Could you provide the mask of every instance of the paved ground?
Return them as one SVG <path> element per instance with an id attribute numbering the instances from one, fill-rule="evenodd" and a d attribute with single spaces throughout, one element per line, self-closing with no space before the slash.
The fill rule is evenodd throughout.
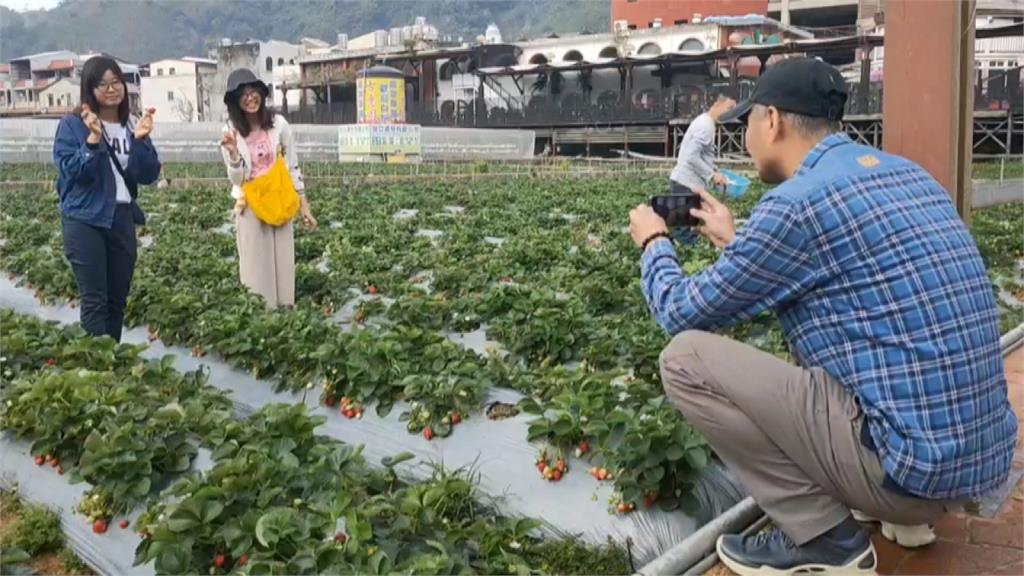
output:
<path id="1" fill-rule="evenodd" d="M 905 550 L 881 537 L 876 531 L 873 538 L 879 560 L 878 573 L 884 575 L 1005 575 L 1024 576 L 1024 480 L 1022 480 L 1003 504 L 994 518 L 990 519 L 964 512 L 947 515 L 936 527 L 938 541 L 930 546 L 916 550 Z M 1010 399 L 1020 422 L 1014 467 L 1024 469 L 1024 348 L 1020 348 L 1005 360 Z M 719 564 L 706 574 L 716 576 L 730 575 L 731 571 Z"/>

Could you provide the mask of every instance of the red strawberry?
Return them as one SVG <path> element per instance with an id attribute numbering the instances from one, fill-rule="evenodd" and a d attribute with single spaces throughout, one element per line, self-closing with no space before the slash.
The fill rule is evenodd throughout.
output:
<path id="1" fill-rule="evenodd" d="M 149 115 L 155 114 L 156 110 L 156 108 L 152 107 L 148 108 L 147 109 L 147 114 L 151 114 Z"/>
<path id="2" fill-rule="evenodd" d="M 108 525 L 106 521 L 102 519 L 98 519 L 94 521 L 92 528 L 93 532 L 97 534 L 103 534 L 107 532 Z"/>
<path id="3" fill-rule="evenodd" d="M 38 466 L 42 466 L 45 462 L 45 458 L 42 456 L 36 456 L 34 459 L 34 463 Z"/>
<path id="4" fill-rule="evenodd" d="M 429 441 L 433 438 L 434 434 L 431 428 L 430 427 L 426 427 L 423 431 L 423 437 L 428 441 Z"/>
<path id="5" fill-rule="evenodd" d="M 347 535 L 341 532 L 338 532 L 334 537 L 335 542 L 342 544 L 345 544 L 347 540 Z"/>
<path id="6" fill-rule="evenodd" d="M 552 480 L 556 482 L 561 480 L 563 472 L 559 469 L 555 469 L 552 474 Z"/>
<path id="7" fill-rule="evenodd" d="M 54 366 L 56 365 L 56 361 L 54 358 L 50 358 L 46 360 L 46 364 L 50 366 Z"/>
<path id="8" fill-rule="evenodd" d="M 603 481 L 607 479 L 608 477 L 608 473 L 606 469 L 602 468 L 597 471 L 597 472 L 596 476 L 599 481 Z"/>
<path id="9" fill-rule="evenodd" d="M 237 566 L 239 567 L 243 567 L 247 564 L 248 560 L 248 556 L 243 554 L 238 558 L 237 562 Z"/>
<path id="10" fill-rule="evenodd" d="M 217 568 L 223 568 L 226 561 L 226 557 L 222 554 L 216 554 L 213 559 L 213 565 Z"/>
<path id="11" fill-rule="evenodd" d="M 539 462 L 536 464 L 538 471 L 543 475 L 547 466 L 544 462 Z"/>
<path id="12" fill-rule="evenodd" d="M 378 291 L 375 285 L 369 285 L 367 289 L 367 292 L 371 295 L 376 295 Z"/>
<path id="13" fill-rule="evenodd" d="M 560 473 L 564 473 L 566 468 L 566 464 L 565 464 L 564 460 L 558 459 L 555 466 Z"/>
<path id="14" fill-rule="evenodd" d="M 325 405 L 329 407 L 333 407 L 335 404 L 335 400 L 333 397 L 327 396 L 324 401 Z"/>
<path id="15" fill-rule="evenodd" d="M 119 522 L 119 527 L 122 529 L 127 529 L 129 526 L 129 521 L 126 519 L 124 519 Z"/>
<path id="16" fill-rule="evenodd" d="M 451 421 L 453 425 L 458 425 L 461 421 L 461 416 L 459 412 L 458 411 L 454 411 L 451 416 Z"/>
<path id="17" fill-rule="evenodd" d="M 579 451 L 583 454 L 586 454 L 590 449 L 589 444 L 585 441 L 581 441 L 578 446 Z"/>
<path id="18" fill-rule="evenodd" d="M 348 408 L 343 411 L 343 414 L 346 418 L 351 419 L 354 417 L 355 413 L 354 409 Z"/>

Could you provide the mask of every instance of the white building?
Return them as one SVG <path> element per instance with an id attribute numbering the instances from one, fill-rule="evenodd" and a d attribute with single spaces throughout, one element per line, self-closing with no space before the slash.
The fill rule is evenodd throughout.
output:
<path id="1" fill-rule="evenodd" d="M 294 75 L 292 71 L 306 51 L 303 46 L 274 40 L 266 41 L 250 40 L 235 42 L 225 38 L 216 49 L 217 57 L 217 69 L 211 92 L 212 121 L 220 121 L 227 118 L 227 111 L 223 101 L 228 76 L 234 69 L 247 68 L 251 70 L 272 89 L 270 100 L 274 107 L 280 106 L 287 96 L 288 102 L 299 102 L 299 90 L 296 83 L 295 88 L 289 88 L 286 96 L 282 91 L 281 81 Z"/>
<path id="2" fill-rule="evenodd" d="M 81 94 L 80 78 L 75 77 L 62 77 L 38 91 L 39 105 L 45 113 L 60 113 L 69 111 L 78 105 Z"/>
<path id="3" fill-rule="evenodd" d="M 208 59 L 186 57 L 178 59 L 165 59 L 150 63 L 148 76 L 143 76 L 141 83 L 142 108 L 156 108 L 154 120 L 159 123 L 208 121 L 212 119 L 211 92 L 217 69 L 217 61 Z"/>

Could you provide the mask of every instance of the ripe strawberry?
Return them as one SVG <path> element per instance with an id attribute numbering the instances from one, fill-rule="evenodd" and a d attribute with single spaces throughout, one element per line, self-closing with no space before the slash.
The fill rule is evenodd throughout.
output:
<path id="1" fill-rule="evenodd" d="M 46 364 L 49 366 L 54 366 L 56 365 L 56 361 L 54 358 L 50 358 L 46 360 Z"/>
<path id="2" fill-rule="evenodd" d="M 581 441 L 578 446 L 578 449 L 581 454 L 585 454 L 589 452 L 590 448 L 588 442 L 584 441 Z"/>
<path id="3" fill-rule="evenodd" d="M 427 427 L 423 429 L 423 437 L 428 441 L 429 441 L 433 438 L 434 434 L 431 428 Z"/>
<path id="4" fill-rule="evenodd" d="M 348 408 L 343 411 L 343 414 L 346 418 L 351 419 L 354 417 L 355 413 L 354 409 Z"/>
<path id="5" fill-rule="evenodd" d="M 459 412 L 458 411 L 454 411 L 451 415 L 451 421 L 453 425 L 458 425 L 461 421 L 461 416 Z"/>
<path id="6" fill-rule="evenodd" d="M 333 397 L 329 396 L 327 397 L 326 397 L 324 401 L 325 405 L 329 407 L 333 407 L 335 404 L 335 400 Z"/>
<path id="7" fill-rule="evenodd" d="M 92 528 L 92 531 L 97 534 L 103 534 L 107 532 L 108 523 L 103 519 L 99 519 L 94 521 Z"/>
<path id="8" fill-rule="evenodd" d="M 42 456 L 38 456 L 34 457 L 34 463 L 38 466 L 42 466 L 45 462 L 45 458 Z"/>
<path id="9" fill-rule="evenodd" d="M 597 472 L 596 476 L 599 481 L 603 481 L 607 479 L 609 476 L 607 470 L 603 468 L 602 468 L 597 471 Z"/>
<path id="10" fill-rule="evenodd" d="M 552 474 L 552 480 L 556 482 L 560 481 L 562 477 L 563 473 L 560 469 L 555 469 Z"/>
<path id="11" fill-rule="evenodd" d="M 600 470 L 596 467 L 592 467 L 589 471 L 590 475 L 596 478 L 597 478 L 599 471 Z"/>
<path id="12" fill-rule="evenodd" d="M 237 563 L 236 565 L 239 567 L 243 567 L 247 564 L 248 560 L 248 556 L 243 554 L 238 558 Z"/>
<path id="13" fill-rule="evenodd" d="M 213 564 L 217 569 L 223 568 L 226 562 L 226 557 L 222 554 L 216 554 L 213 559 Z"/>
<path id="14" fill-rule="evenodd" d="M 127 519 L 124 519 L 119 522 L 119 527 L 122 529 L 126 529 L 128 528 L 130 523 Z"/>
<path id="15" fill-rule="evenodd" d="M 566 469 L 566 465 L 564 461 L 565 460 L 558 459 L 555 466 L 560 473 L 564 473 Z"/>
<path id="16" fill-rule="evenodd" d="M 347 535 L 341 532 L 339 532 L 335 534 L 334 538 L 335 542 L 342 544 L 345 544 L 347 540 Z"/>
<path id="17" fill-rule="evenodd" d="M 537 462 L 536 466 L 538 470 L 543 475 L 547 466 L 544 462 Z"/>
<path id="18" fill-rule="evenodd" d="M 371 295 L 376 295 L 378 291 L 375 285 L 369 285 L 367 289 L 367 292 Z"/>
<path id="19" fill-rule="evenodd" d="M 156 110 L 156 108 L 152 107 L 148 108 L 147 109 L 147 114 L 151 114 L 149 115 L 155 114 Z"/>

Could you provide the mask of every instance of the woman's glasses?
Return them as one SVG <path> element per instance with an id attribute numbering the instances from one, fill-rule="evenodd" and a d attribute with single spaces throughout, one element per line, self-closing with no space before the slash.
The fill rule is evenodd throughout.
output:
<path id="1" fill-rule="evenodd" d="M 111 82 L 101 82 L 96 85 L 96 90 L 103 91 L 117 91 L 122 89 L 123 85 L 122 81 L 118 80 Z"/>

